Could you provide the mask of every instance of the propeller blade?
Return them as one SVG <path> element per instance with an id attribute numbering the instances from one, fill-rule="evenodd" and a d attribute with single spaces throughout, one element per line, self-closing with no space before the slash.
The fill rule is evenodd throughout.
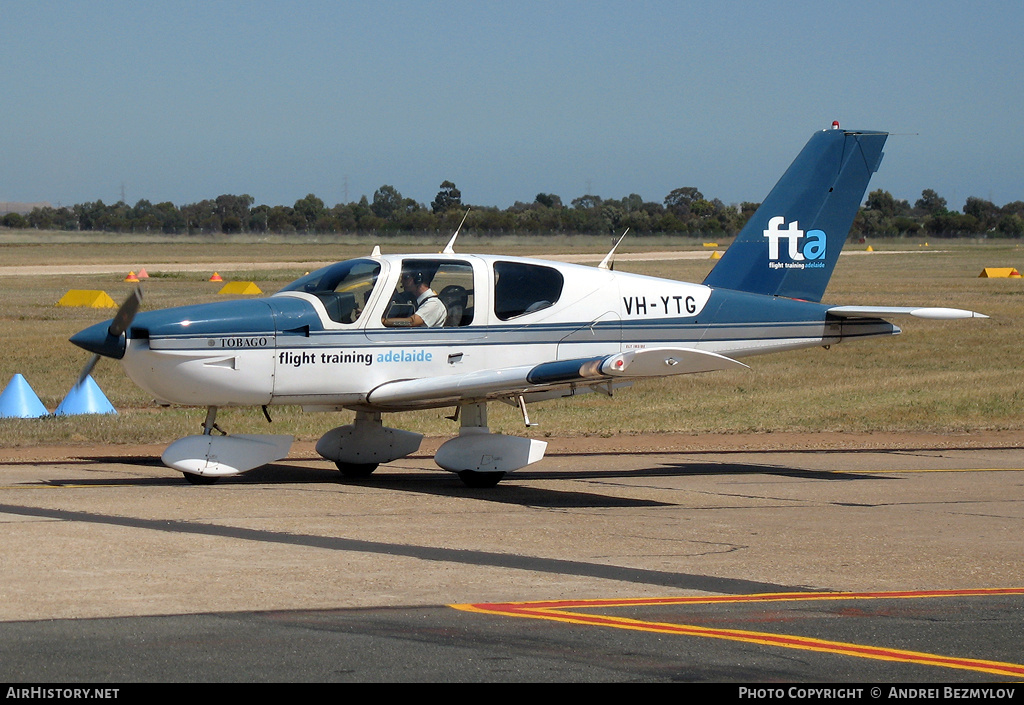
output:
<path id="1" fill-rule="evenodd" d="M 143 296 L 141 287 L 137 286 L 133 292 L 128 296 L 116 313 L 108 330 L 111 336 L 119 337 L 128 327 L 140 308 Z"/>
<path id="2" fill-rule="evenodd" d="M 81 372 L 75 385 L 76 386 L 81 385 L 89 375 L 101 356 L 97 354 L 93 354 L 87 362 Z"/>
<path id="3" fill-rule="evenodd" d="M 143 296 L 141 288 L 137 286 L 121 305 L 108 328 L 109 336 L 118 337 L 125 332 L 139 310 Z M 81 385 L 90 374 L 102 355 L 93 354 L 89 359 L 78 376 L 76 386 Z"/>

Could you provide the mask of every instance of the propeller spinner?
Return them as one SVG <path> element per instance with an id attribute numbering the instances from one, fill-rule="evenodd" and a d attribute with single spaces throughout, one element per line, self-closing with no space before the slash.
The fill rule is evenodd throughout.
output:
<path id="1" fill-rule="evenodd" d="M 70 339 L 72 343 L 94 353 L 85 365 L 78 378 L 76 386 L 81 384 L 89 375 L 101 356 L 120 358 L 124 355 L 125 341 L 121 338 L 140 309 L 143 296 L 141 287 L 136 287 L 123 302 L 105 330 L 102 323 L 79 332 Z"/>

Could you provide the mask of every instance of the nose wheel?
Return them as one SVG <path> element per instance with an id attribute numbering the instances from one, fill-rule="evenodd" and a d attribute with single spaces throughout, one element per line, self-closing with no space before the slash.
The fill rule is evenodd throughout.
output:
<path id="1" fill-rule="evenodd" d="M 221 435 L 228 435 L 218 427 L 215 422 L 217 413 L 217 407 L 210 405 L 207 409 L 207 414 L 203 424 L 203 436 L 211 436 L 214 430 L 218 431 Z M 205 475 L 201 475 L 187 472 L 183 472 L 184 479 L 193 485 L 210 485 L 214 484 L 219 480 L 219 476 Z"/>
<path id="2" fill-rule="evenodd" d="M 221 477 L 235 476 L 287 456 L 294 437 L 289 435 L 245 434 L 228 435 L 215 424 L 217 407 L 209 406 L 203 426 L 203 433 L 179 439 L 166 448 L 161 458 L 166 465 L 182 472 L 188 482 L 199 485 L 213 484 Z"/>

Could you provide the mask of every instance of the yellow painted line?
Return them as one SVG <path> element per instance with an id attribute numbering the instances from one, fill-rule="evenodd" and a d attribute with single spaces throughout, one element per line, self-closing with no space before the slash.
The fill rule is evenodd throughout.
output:
<path id="1" fill-rule="evenodd" d="M 114 487 L 126 486 L 124 482 L 118 482 L 116 483 L 90 484 L 77 484 L 73 483 L 65 484 L 56 484 L 48 483 L 32 484 L 9 486 L 0 486 L 0 491 L 13 490 L 59 489 L 80 489 Z"/>
<path id="2" fill-rule="evenodd" d="M 450 607 L 465 611 L 545 620 L 584 625 L 719 639 L 872 659 L 984 672 L 1007 677 L 1024 677 L 1024 665 L 978 659 L 953 657 L 908 650 L 832 641 L 808 637 L 731 629 L 715 629 L 693 625 L 646 621 L 571 611 L 565 608 L 601 609 L 617 607 L 727 603 L 784 602 L 867 599 L 908 599 L 1008 595 L 1024 595 L 1024 588 L 859 593 L 851 592 L 821 593 L 777 593 L 731 596 L 708 596 L 664 598 L 641 598 L 613 600 L 549 601 L 510 603 L 457 604 Z"/>
<path id="3" fill-rule="evenodd" d="M 840 470 L 830 471 L 839 474 L 900 474 L 923 473 L 964 472 L 1023 472 L 1024 468 L 988 468 L 978 469 L 956 468 L 948 469 L 915 469 L 863 470 Z"/>

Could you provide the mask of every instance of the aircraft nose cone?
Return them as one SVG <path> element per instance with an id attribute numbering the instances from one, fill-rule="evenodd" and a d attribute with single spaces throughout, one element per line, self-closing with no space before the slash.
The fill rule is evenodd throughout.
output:
<path id="1" fill-rule="evenodd" d="M 113 358 L 120 359 L 124 356 L 126 345 L 126 339 L 124 334 L 117 336 L 110 335 L 109 331 L 112 321 L 109 320 L 86 328 L 72 336 L 69 340 L 73 344 L 95 354 Z"/>

